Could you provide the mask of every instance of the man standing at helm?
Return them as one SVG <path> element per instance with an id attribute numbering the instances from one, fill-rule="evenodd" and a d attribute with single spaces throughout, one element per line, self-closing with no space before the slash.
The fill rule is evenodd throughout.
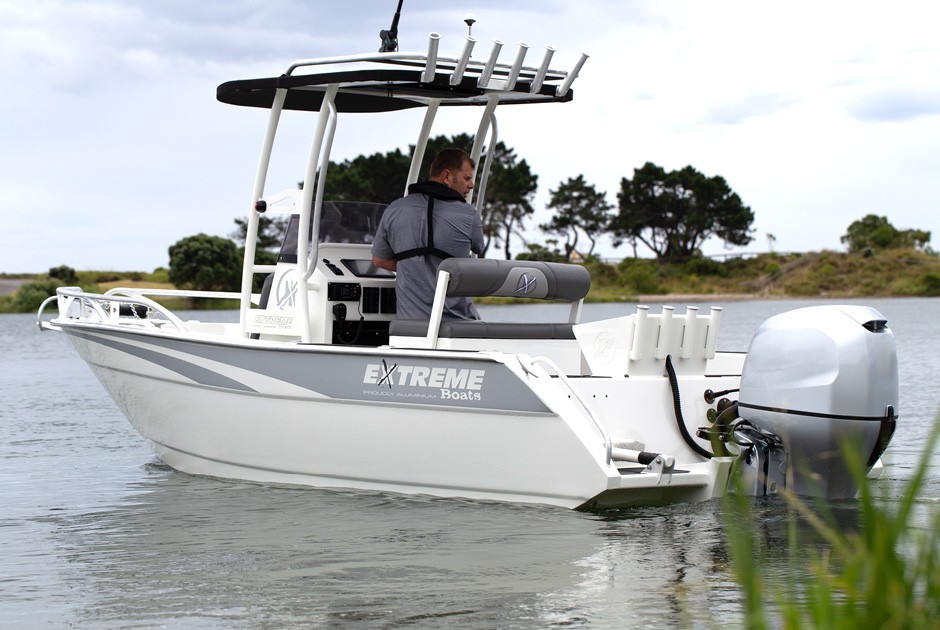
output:
<path id="1" fill-rule="evenodd" d="M 391 203 L 381 218 L 372 247 L 373 262 L 376 266 L 396 272 L 397 318 L 404 320 L 429 320 L 434 296 L 438 267 L 443 259 L 451 257 L 468 257 L 471 252 L 481 255 L 485 245 L 480 214 L 464 200 L 473 187 L 474 163 L 471 157 L 462 149 L 448 148 L 437 154 L 430 167 L 429 181 L 412 184 L 408 189 L 408 195 Z M 453 319 L 480 319 L 469 297 L 455 297 L 446 299 L 443 317 Z"/>

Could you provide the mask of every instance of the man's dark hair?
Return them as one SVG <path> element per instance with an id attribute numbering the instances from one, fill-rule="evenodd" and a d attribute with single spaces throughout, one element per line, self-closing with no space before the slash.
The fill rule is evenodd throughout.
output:
<path id="1" fill-rule="evenodd" d="M 471 167 L 475 168 L 476 164 L 467 152 L 462 149 L 456 148 L 445 148 L 438 153 L 432 162 L 429 171 L 429 177 L 433 179 L 437 178 L 444 170 L 454 171 L 458 171 L 462 169 L 464 162 L 469 162 Z"/>

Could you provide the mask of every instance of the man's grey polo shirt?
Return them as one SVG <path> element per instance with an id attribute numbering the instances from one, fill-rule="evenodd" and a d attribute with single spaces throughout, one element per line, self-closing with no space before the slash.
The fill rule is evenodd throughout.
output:
<path id="1" fill-rule="evenodd" d="M 381 218 L 372 247 L 372 255 L 384 260 L 394 259 L 395 254 L 427 246 L 427 217 L 428 195 L 419 193 L 412 193 L 390 204 Z M 457 257 L 468 257 L 471 251 L 479 255 L 483 253 L 484 239 L 480 214 L 467 202 L 435 198 L 433 213 L 434 247 Z M 431 255 L 418 255 L 398 261 L 396 282 L 397 318 L 408 320 L 429 320 L 441 258 Z M 446 299 L 444 317 L 456 319 L 480 319 L 469 297 L 456 297 Z"/>

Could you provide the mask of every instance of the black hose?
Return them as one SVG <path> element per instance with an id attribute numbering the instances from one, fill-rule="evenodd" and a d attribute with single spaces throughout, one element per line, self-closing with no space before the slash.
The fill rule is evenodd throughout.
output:
<path id="1" fill-rule="evenodd" d="M 667 355 L 665 362 L 666 369 L 672 392 L 675 416 L 679 430 L 683 438 L 690 448 L 698 454 L 707 459 L 711 459 L 714 454 L 706 450 L 693 440 L 687 429 L 682 415 L 678 383 L 674 367 L 671 360 L 671 356 Z"/>
<path id="2" fill-rule="evenodd" d="M 340 322 L 339 332 L 337 336 L 339 343 L 343 345 L 351 345 L 357 342 L 361 333 L 364 321 L 364 317 L 360 317 L 357 327 L 353 335 L 349 338 L 349 322 L 344 320 Z"/>

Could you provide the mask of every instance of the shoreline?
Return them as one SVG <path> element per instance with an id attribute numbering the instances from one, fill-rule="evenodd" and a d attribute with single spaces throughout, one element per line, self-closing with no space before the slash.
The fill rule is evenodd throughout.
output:
<path id="1" fill-rule="evenodd" d="M 671 293 L 667 294 L 646 294 L 636 296 L 635 303 L 656 303 L 686 301 L 691 302 L 737 302 L 763 300 L 774 300 L 799 299 L 793 296 L 775 294 L 771 295 L 728 293 L 707 294 L 701 293 L 688 294 Z M 823 296 L 815 296 L 809 299 L 828 299 Z"/>
<path id="2" fill-rule="evenodd" d="M 30 281 L 25 279 L 0 279 L 0 296 L 11 296 L 24 284 Z"/>
<path id="3" fill-rule="evenodd" d="M 622 300 L 592 299 L 589 293 L 585 302 L 590 303 L 612 301 L 641 304 L 646 303 L 693 302 L 697 303 L 710 302 L 740 302 L 760 300 L 786 300 L 803 299 L 826 300 L 883 298 L 926 297 L 924 296 L 885 295 L 865 295 L 861 296 L 845 295 L 795 295 L 763 293 L 668 293 L 664 294 L 642 294 L 634 296 L 625 296 Z M 30 279 L 12 278 L 0 278 L 0 296 L 8 297 L 13 295 L 23 284 L 34 281 Z M 503 299 L 484 298 L 477 300 L 481 303 L 516 303 L 510 298 L 507 302 Z"/>
<path id="4" fill-rule="evenodd" d="M 826 300 L 830 301 L 847 300 L 882 299 L 930 299 L 938 296 L 898 295 L 837 295 L 829 294 L 807 295 L 767 294 L 737 294 L 733 293 L 713 294 L 663 294 L 641 295 L 632 300 L 624 300 L 626 301 L 640 304 L 645 303 L 657 303 L 686 301 L 691 302 L 735 302 L 789 300 Z M 586 303 L 592 301 L 586 299 Z"/>

